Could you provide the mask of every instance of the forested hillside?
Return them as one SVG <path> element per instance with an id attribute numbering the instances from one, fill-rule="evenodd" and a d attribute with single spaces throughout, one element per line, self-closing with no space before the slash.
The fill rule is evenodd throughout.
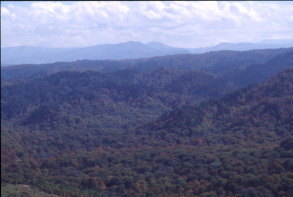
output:
<path id="1" fill-rule="evenodd" d="M 268 79 L 273 75 L 284 70 L 285 69 L 293 66 L 293 51 L 290 51 L 283 54 L 281 54 L 269 60 L 264 64 L 250 65 L 244 68 L 238 68 L 230 72 L 224 74 L 224 77 L 227 78 L 232 81 L 236 84 L 241 86 L 245 86 L 249 84 L 257 84 L 263 81 Z"/>
<path id="2" fill-rule="evenodd" d="M 293 69 L 291 68 L 281 73 L 274 77 L 269 81 L 257 87 L 249 87 L 225 96 L 220 99 L 204 101 L 194 107 L 188 106 L 184 106 L 171 112 L 172 113 L 162 115 L 159 119 L 143 127 L 141 131 L 138 128 L 137 132 L 146 134 L 150 137 L 170 142 L 175 142 L 183 144 L 190 144 L 194 145 L 201 144 L 213 145 L 218 143 L 223 144 L 238 144 L 242 142 L 250 142 L 266 144 L 270 144 L 283 138 L 290 135 L 292 131 L 293 100 Z"/>
<path id="3" fill-rule="evenodd" d="M 114 134 L 119 138 L 123 138 L 123 135 L 116 134 L 126 134 L 141 124 L 157 119 L 163 112 L 170 111 L 185 104 L 196 104 L 205 99 L 218 97 L 235 89 L 234 85 L 228 81 L 215 75 L 200 71 L 194 71 L 190 72 L 184 71 L 179 72 L 171 69 L 157 69 L 149 72 L 141 73 L 132 70 L 118 71 L 113 73 L 107 74 L 91 71 L 82 72 L 64 71 L 48 76 L 17 84 L 4 86 L 2 89 L 2 119 L 3 133 L 7 132 L 12 133 L 16 131 L 22 132 L 23 136 L 19 139 L 23 140 L 30 136 L 29 139 L 33 139 L 35 135 L 45 136 L 44 140 L 45 146 L 35 146 L 36 144 L 30 141 L 25 143 L 25 147 L 33 150 L 40 149 L 33 154 L 37 158 L 44 156 L 55 154 L 56 143 L 51 144 L 46 142 L 46 137 L 53 136 L 61 139 L 61 146 L 67 148 L 58 151 L 70 151 L 82 148 L 93 148 L 105 144 L 109 144 L 116 145 L 121 144 L 120 140 L 111 139 Z M 87 144 L 79 140 L 86 134 L 94 136 L 87 139 Z M 14 150 L 8 141 L 7 148 L 10 151 Z M 14 156 L 14 161 L 18 158 Z M 71 144 L 75 145 L 70 148 Z M 38 154 L 41 150 L 42 154 Z"/>
<path id="4" fill-rule="evenodd" d="M 119 70 L 132 69 L 141 72 L 149 71 L 154 69 L 163 68 L 182 70 L 202 70 L 227 77 L 234 82 L 240 85 L 244 86 L 248 83 L 257 83 L 268 79 L 274 74 L 281 71 L 286 68 L 292 66 L 292 48 L 285 48 L 281 49 L 269 49 L 245 51 L 220 51 L 201 54 L 190 54 L 174 55 L 141 59 L 123 60 L 118 61 L 110 60 L 99 60 L 95 61 L 85 60 L 81 60 L 73 62 L 58 62 L 50 64 L 31 65 L 21 65 L 5 67 L 1 67 L 1 76 L 2 80 L 7 80 L 11 81 L 20 80 L 28 80 L 39 77 L 62 71 L 84 71 L 115 72 Z M 281 67 L 276 69 L 277 65 L 282 65 Z M 264 72 L 268 73 L 265 75 L 262 73 Z"/>
<path id="5" fill-rule="evenodd" d="M 236 88 L 234 84 L 222 77 L 206 72 L 160 68 L 143 72 L 131 69 L 107 73 L 88 71 L 65 71 L 24 81 L 8 82 L 2 86 L 1 109 L 1 183 L 28 184 L 46 192 L 66 196 L 222 196 L 291 196 L 293 192 L 292 162 L 293 150 L 292 126 L 293 104 L 293 69 L 288 69 L 277 75 L 267 82 L 257 86 L 251 86 L 223 96 Z"/>

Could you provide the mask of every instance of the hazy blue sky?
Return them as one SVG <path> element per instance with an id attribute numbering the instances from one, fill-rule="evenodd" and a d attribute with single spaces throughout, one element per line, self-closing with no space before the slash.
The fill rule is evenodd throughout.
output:
<path id="1" fill-rule="evenodd" d="M 246 2 L 215 2 L 211 1 L 205 2 L 186 1 L 172 2 L 149 2 L 145 1 L 129 2 L 116 1 L 110 2 L 96 2 L 92 1 L 86 2 L 69 2 L 55 1 L 25 2 L 1 2 L 1 47 L 27 45 L 53 47 L 80 47 L 111 43 L 116 43 L 130 41 L 139 41 L 144 43 L 152 41 L 159 41 L 173 46 L 194 48 L 213 45 L 223 42 L 258 42 L 267 39 L 293 39 L 293 2 L 262 1 Z"/>

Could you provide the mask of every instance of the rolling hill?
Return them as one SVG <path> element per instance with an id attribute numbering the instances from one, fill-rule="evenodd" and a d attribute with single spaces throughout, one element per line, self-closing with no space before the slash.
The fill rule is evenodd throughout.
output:
<path id="1" fill-rule="evenodd" d="M 90 70 L 102 72 L 113 72 L 126 69 L 134 69 L 138 71 L 143 72 L 158 68 L 165 68 L 181 70 L 202 70 L 219 75 L 226 76 L 231 80 L 235 80 L 238 84 L 237 78 L 233 77 L 241 74 L 245 75 L 245 72 L 254 72 L 255 68 L 261 67 L 256 70 L 257 76 L 260 76 L 258 80 L 263 81 L 268 79 L 269 77 L 285 68 L 292 66 L 292 62 L 290 62 L 292 48 L 288 48 L 286 49 L 275 49 L 255 50 L 239 52 L 240 51 L 226 51 L 212 52 L 201 54 L 191 54 L 173 55 L 161 57 L 127 60 L 98 60 L 92 61 L 88 60 L 69 62 L 61 62 L 49 64 L 31 65 L 33 64 L 4 67 L 1 67 L 1 79 L 6 81 L 27 80 L 43 76 L 62 71 L 86 71 Z M 280 61 L 280 64 L 284 64 L 279 68 L 274 62 Z M 259 72 L 269 72 L 269 75 L 267 74 L 263 76 Z M 249 83 L 249 79 L 246 81 L 242 79 L 243 83 Z M 282 55 L 287 56 L 283 58 L 285 59 L 277 57 Z"/>
<path id="2" fill-rule="evenodd" d="M 253 195 L 260 196 L 290 196 L 292 192 L 292 157 L 293 153 L 292 122 L 292 81 L 293 69 L 288 69 L 263 84 L 253 87 L 249 87 L 215 100 L 206 101 L 197 105 L 182 107 L 163 115 L 157 120 L 132 130 L 109 129 L 102 132 L 98 126 L 92 127 L 78 118 L 82 119 L 85 115 L 79 112 L 72 120 L 50 128 L 50 124 L 63 118 L 58 113 L 65 115 L 70 107 L 70 102 L 61 110 L 55 111 L 51 108 L 39 108 L 29 116 L 23 115 L 14 118 L 2 125 L 1 134 L 1 164 L 2 168 L 1 181 L 5 183 L 32 185 L 48 193 L 70 196 L 141 196 L 146 195 L 221 196 Z M 22 116 L 27 117 L 29 122 L 19 125 L 17 119 Z M 71 110 L 78 111 L 81 107 L 74 106 Z M 102 117 L 98 116 L 96 120 L 89 120 L 96 123 Z M 60 73 L 69 77 L 72 73 Z M 26 124 L 38 125 L 38 127 L 31 127 Z M 67 84 L 66 79 L 59 82 Z M 109 117 L 102 121 L 108 121 Z"/>
<path id="3" fill-rule="evenodd" d="M 21 65 L 1 68 L 1 187 L 7 191 L 18 184 L 24 184 L 43 192 L 64 196 L 208 196 L 292 196 L 293 192 L 293 148 L 292 126 L 293 104 L 293 81 L 292 48 L 243 51 L 223 51 L 200 54 L 190 54 L 148 58 L 135 60 L 81 61 L 36 65 Z M 165 48 L 159 43 L 150 43 L 155 48 Z M 248 86 L 251 82 L 256 84 Z"/>

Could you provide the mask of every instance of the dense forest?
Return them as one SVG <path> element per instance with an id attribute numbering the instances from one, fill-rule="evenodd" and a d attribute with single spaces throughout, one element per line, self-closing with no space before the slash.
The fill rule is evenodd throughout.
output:
<path id="1" fill-rule="evenodd" d="M 270 75 L 267 74 L 265 79 L 263 74 L 271 70 L 270 74 L 275 74 L 292 65 L 292 54 L 293 48 L 284 48 L 280 49 L 268 49 L 244 51 L 218 51 L 201 54 L 185 54 L 164 56 L 152 57 L 154 58 L 119 60 L 80 60 L 73 62 L 59 62 L 48 64 L 32 64 L 1 67 L 1 78 L 7 80 L 12 81 L 36 78 L 57 72 L 64 71 L 85 71 L 114 72 L 118 70 L 133 69 L 140 71 L 145 71 L 163 67 L 166 68 L 184 70 L 204 70 L 219 75 L 226 75 L 231 74 L 230 78 L 232 79 L 236 74 L 249 77 L 245 72 L 256 72 L 255 74 L 260 78 L 258 82 L 269 79 Z M 266 63 L 265 67 L 271 67 L 266 70 L 260 67 Z M 245 78 L 249 81 L 251 78 Z M 245 85 L 247 83 L 244 78 Z"/>
<path id="2" fill-rule="evenodd" d="M 7 184 L 25 184 L 44 192 L 61 196 L 231 196 L 293 196 L 293 138 L 292 134 L 293 102 L 293 53 L 291 49 L 255 50 L 242 52 L 230 51 L 213 52 L 197 55 L 177 55 L 134 60 L 108 61 L 82 61 L 41 65 L 23 65 L 1 68 L 1 187 L 8 188 Z"/>

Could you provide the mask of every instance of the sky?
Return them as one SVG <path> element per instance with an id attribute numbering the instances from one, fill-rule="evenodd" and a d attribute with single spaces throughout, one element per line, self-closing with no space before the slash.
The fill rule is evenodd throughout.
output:
<path id="1" fill-rule="evenodd" d="M 155 41 L 164 43 L 174 47 L 192 48 L 212 46 L 224 42 L 238 43 L 243 42 L 258 42 L 269 39 L 293 39 L 293 2 L 263 1 L 223 1 L 219 2 L 213 1 L 163 1 L 127 1 L 76 1 L 72 2 L 58 1 L 37 1 L 31 2 L 1 1 L 1 47 L 22 46 L 65 47 L 65 48 L 90 46 L 102 44 L 113 44 L 130 41 L 138 41 L 144 43 Z"/>

